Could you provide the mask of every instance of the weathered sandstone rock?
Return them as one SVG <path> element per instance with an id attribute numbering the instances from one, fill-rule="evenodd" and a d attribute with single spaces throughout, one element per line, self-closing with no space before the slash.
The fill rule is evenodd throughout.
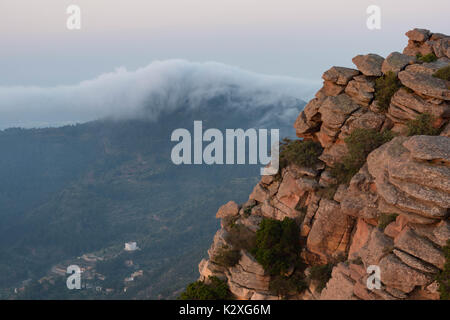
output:
<path id="1" fill-rule="evenodd" d="M 394 52 L 387 56 L 382 65 L 382 72 L 385 74 L 391 71 L 395 73 L 396 74 L 402 70 L 408 65 L 413 63 L 416 62 L 416 58 L 397 52 Z"/>
<path id="2" fill-rule="evenodd" d="M 417 286 L 421 286 L 429 284 L 432 282 L 432 277 L 416 270 L 406 265 L 399 260 L 394 254 L 390 254 L 381 259 L 379 265 L 381 272 L 381 282 L 387 286 L 400 290 L 405 293 L 409 293 Z"/>
<path id="3" fill-rule="evenodd" d="M 369 79 L 365 76 L 355 76 L 354 80 L 350 81 L 345 89 L 345 93 L 346 93 L 357 103 L 363 106 L 368 107 L 373 99 L 375 90 L 375 83 L 373 80 Z"/>
<path id="4" fill-rule="evenodd" d="M 427 113 L 431 115 L 436 118 L 450 118 L 450 106 L 447 102 L 436 105 L 428 102 L 419 96 L 415 94 L 409 92 L 403 88 L 402 88 L 396 92 L 392 98 L 390 106 L 388 111 L 390 115 L 402 122 L 416 119 L 418 115 L 423 113 Z"/>
<path id="5" fill-rule="evenodd" d="M 438 162 L 450 165 L 450 141 L 447 137 L 437 136 L 436 137 L 430 136 L 423 136 L 414 136 L 409 139 L 403 143 L 404 147 L 409 150 L 412 158 L 419 160 L 431 161 Z M 450 200 L 449 203 L 450 206 Z"/>
<path id="6" fill-rule="evenodd" d="M 239 212 L 239 208 L 238 204 L 233 201 L 230 201 L 224 205 L 221 206 L 216 214 L 216 218 L 223 218 L 237 215 Z"/>
<path id="7" fill-rule="evenodd" d="M 381 259 L 387 255 L 392 251 L 394 247 L 394 243 L 391 238 L 390 238 L 377 228 L 373 228 L 368 242 L 358 251 L 358 255 L 362 258 L 365 266 L 374 265 L 378 265 Z"/>
<path id="8" fill-rule="evenodd" d="M 422 29 L 416 28 L 407 32 L 406 31 L 406 36 L 411 40 L 421 42 L 427 41 L 430 36 L 430 31 L 426 29 Z"/>
<path id="9" fill-rule="evenodd" d="M 350 234 L 349 233 L 353 225 L 353 221 L 349 217 L 342 213 L 337 203 L 327 199 L 322 199 L 320 202 L 319 207 L 315 215 L 313 224 L 307 240 L 307 246 L 308 250 L 321 256 L 326 257 L 338 254 L 337 249 L 342 246 L 343 243 L 348 243 Z"/>
<path id="10" fill-rule="evenodd" d="M 440 99 L 445 100 L 450 100 L 450 92 L 449 88 L 448 81 L 443 80 L 423 72 L 415 72 L 406 70 L 399 73 L 398 76 L 402 84 L 411 89 L 423 95 Z"/>
<path id="11" fill-rule="evenodd" d="M 320 297 L 320 300 L 355 300 L 358 298 L 353 294 L 354 286 L 355 282 L 351 278 L 340 271 L 338 267 L 334 267 L 332 272 L 332 276 L 326 287 L 323 290 Z"/>
<path id="12" fill-rule="evenodd" d="M 364 75 L 369 76 L 381 76 L 382 74 L 382 70 L 381 70 L 384 59 L 384 58 L 376 54 L 368 54 L 366 55 L 359 55 L 355 57 L 352 59 L 353 63 L 357 66 L 358 70 L 362 72 Z"/>
<path id="13" fill-rule="evenodd" d="M 397 137 L 390 142 L 382 146 L 370 154 L 367 160 L 369 173 L 375 178 L 376 189 L 378 193 L 388 205 L 394 206 L 403 211 L 410 212 L 429 218 L 436 219 L 441 219 L 447 216 L 446 194 L 450 193 L 450 166 L 435 164 L 432 165 L 422 161 L 416 161 L 409 150 L 402 145 L 406 141 L 411 140 L 411 145 L 418 137 L 407 138 Z M 442 137 L 431 137 L 428 148 L 438 149 L 442 139 L 447 139 Z M 442 191 L 431 196 L 427 188 L 433 188 Z M 443 206 L 435 205 L 438 202 Z M 434 200 L 435 204 L 429 203 Z"/>
<path id="14" fill-rule="evenodd" d="M 339 85 L 347 85 L 350 80 L 355 76 L 359 74 L 359 71 L 354 69 L 342 67 L 338 67 L 334 66 L 325 72 L 322 77 L 324 80 L 333 82 Z"/>
<path id="15" fill-rule="evenodd" d="M 433 41 L 433 50 L 437 57 L 440 58 L 445 57 L 450 58 L 450 37 L 447 36 L 440 39 Z"/>
<path id="16" fill-rule="evenodd" d="M 429 241 L 419 236 L 410 228 L 405 228 L 395 239 L 395 247 L 416 257 L 424 261 L 434 265 L 442 270 L 446 259 L 445 258 L 442 250 L 438 249 Z"/>

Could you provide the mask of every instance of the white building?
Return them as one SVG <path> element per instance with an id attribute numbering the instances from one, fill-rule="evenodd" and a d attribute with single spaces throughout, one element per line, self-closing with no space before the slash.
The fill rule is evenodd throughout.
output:
<path id="1" fill-rule="evenodd" d="M 138 249 L 137 244 L 136 242 L 128 242 L 126 243 L 125 244 L 125 251 L 134 251 Z"/>

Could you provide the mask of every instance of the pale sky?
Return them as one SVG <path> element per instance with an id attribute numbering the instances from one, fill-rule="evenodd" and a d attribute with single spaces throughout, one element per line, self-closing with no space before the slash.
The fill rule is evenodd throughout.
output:
<path id="1" fill-rule="evenodd" d="M 50 86 L 75 84 L 123 66 L 131 70 L 146 66 L 154 60 L 181 59 L 196 62 L 214 61 L 242 68 L 253 72 L 319 80 L 322 73 L 332 65 L 352 66 L 351 58 L 360 53 L 372 52 L 386 55 L 393 51 L 401 51 L 408 41 L 403 33 L 414 27 L 424 27 L 436 32 L 450 33 L 449 17 L 450 0 L 370 0 L 319 0 L 311 1 L 289 0 L 42 0 L 0 0 L 0 86 L 34 85 L 39 86 Z M 371 31 L 366 28 L 366 9 L 371 4 L 380 5 L 382 12 L 381 30 Z M 66 7 L 72 3 L 81 7 L 81 30 L 69 31 L 66 27 Z"/>

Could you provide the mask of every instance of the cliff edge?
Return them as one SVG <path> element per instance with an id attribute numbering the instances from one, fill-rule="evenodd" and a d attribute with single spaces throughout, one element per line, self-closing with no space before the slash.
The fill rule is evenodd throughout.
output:
<path id="1" fill-rule="evenodd" d="M 385 58 L 375 54 L 359 55 L 352 59 L 357 68 L 332 67 L 323 74 L 324 85 L 296 119 L 294 126 L 298 137 L 303 140 L 287 141 L 281 146 L 281 168 L 278 176 L 263 176 L 243 206 L 230 202 L 221 207 L 216 215 L 223 221 L 208 252 L 209 259 L 200 261 L 200 281 L 208 282 L 211 276 L 227 282 L 230 291 L 237 299 L 439 299 L 443 293 L 443 283 L 448 283 L 448 257 L 445 253 L 450 237 L 449 209 L 450 205 L 450 81 L 450 36 L 415 28 L 406 33 L 410 41 L 402 53 L 394 52 Z M 276 275 L 255 258 L 255 237 L 264 219 L 282 221 L 291 218 L 298 226 L 299 256 L 301 264 L 293 264 L 280 275 Z M 379 268 L 381 287 L 368 289 L 369 265 Z M 296 159 L 306 150 L 313 163 Z"/>

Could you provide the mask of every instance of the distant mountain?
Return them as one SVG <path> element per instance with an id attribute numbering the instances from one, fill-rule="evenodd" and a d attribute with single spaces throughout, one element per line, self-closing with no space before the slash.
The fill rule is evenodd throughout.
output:
<path id="1" fill-rule="evenodd" d="M 192 129 L 194 120 L 202 120 L 204 128 L 227 129 L 260 127 L 281 129 L 280 137 L 294 135 L 292 114 L 298 114 L 305 104 L 301 99 L 281 95 L 277 101 L 255 103 L 255 93 L 264 96 L 264 92 L 243 92 L 240 87 L 230 85 L 227 89 L 200 101 L 179 101 L 176 109 L 167 108 L 156 117 L 150 116 L 158 99 L 150 98 L 139 119 L 113 120 L 101 120 L 58 128 L 24 129 L 13 128 L 0 131 L 0 182 L 0 270 L 0 293 L 3 297 L 56 298 L 68 298 L 63 279 L 58 278 L 57 283 L 44 286 L 35 281 L 47 275 L 54 275 L 50 269 L 56 265 L 66 266 L 84 254 L 93 253 L 107 260 L 96 264 L 95 270 L 107 279 L 94 282 L 101 287 L 115 290 L 101 298 L 162 298 L 173 297 L 175 293 L 197 277 L 197 262 L 206 254 L 206 250 L 218 225 L 214 214 L 225 199 L 233 199 L 238 202 L 246 201 L 242 195 L 248 194 L 258 180 L 260 165 L 205 165 L 175 166 L 170 159 L 171 150 L 175 143 L 170 141 L 171 132 L 178 128 Z M 143 270 L 144 275 L 133 283 L 127 292 L 123 292 L 125 277 L 132 272 L 123 265 L 131 259 L 135 269 Z M 126 241 L 136 241 L 141 250 L 134 253 L 122 253 L 122 247 Z M 95 290 L 84 289 L 75 297 L 88 298 L 100 297 Z M 12 289 L 22 287 L 25 281 L 25 289 L 18 296 Z"/>

